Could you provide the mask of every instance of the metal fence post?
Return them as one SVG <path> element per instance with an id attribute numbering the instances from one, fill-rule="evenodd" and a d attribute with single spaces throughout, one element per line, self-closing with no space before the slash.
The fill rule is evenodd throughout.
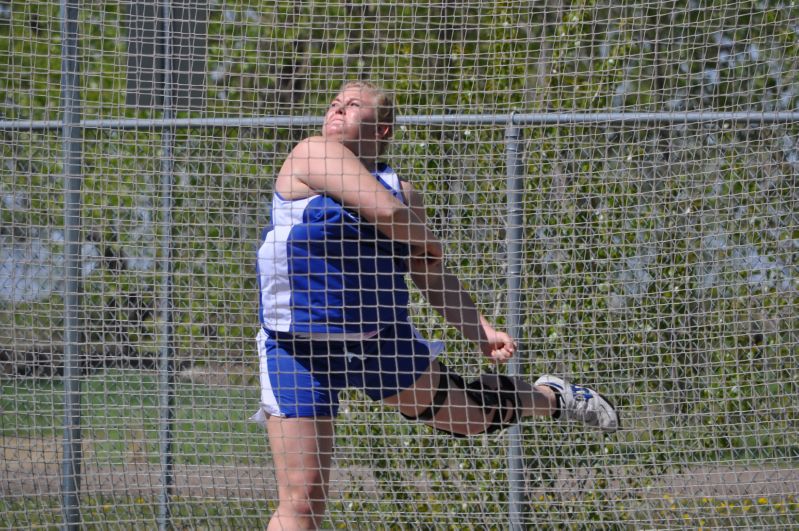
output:
<path id="1" fill-rule="evenodd" d="M 515 125 L 513 113 L 509 119 L 505 132 L 506 148 L 507 198 L 507 233 L 508 293 L 508 313 L 506 326 L 511 337 L 519 340 L 520 335 L 521 289 L 523 226 L 523 189 L 522 152 L 523 146 L 520 127 Z M 511 529 L 518 530 L 523 529 L 524 495 L 524 482 L 522 452 L 521 429 L 518 424 L 508 430 L 508 440 L 509 516 Z M 519 375 L 521 370 L 521 361 L 519 352 L 508 364 L 507 371 L 510 376 Z"/>
<path id="2" fill-rule="evenodd" d="M 160 418 L 159 432 L 161 475 L 161 489 L 159 505 L 158 528 L 163 531 L 170 528 L 171 510 L 170 504 L 174 481 L 173 458 L 173 433 L 175 413 L 175 367 L 173 337 L 172 295 L 173 289 L 173 251 L 172 228 L 173 187 L 175 128 L 172 124 L 162 130 L 161 185 L 161 211 L 160 215 L 161 235 L 160 269 L 162 282 L 159 312 L 162 326 L 158 368 L 159 378 Z M 163 71 L 163 119 L 169 123 L 175 118 L 173 95 L 172 27 L 171 4 L 169 0 L 165 0 L 159 4 L 159 13 L 161 20 L 160 49 Z"/>
<path id="3" fill-rule="evenodd" d="M 82 158 L 81 95 L 79 83 L 78 46 L 78 20 L 79 0 L 62 0 L 61 7 L 62 62 L 61 89 L 64 196 L 64 242 L 65 264 L 64 323 L 65 328 L 64 365 L 64 429 L 62 471 L 62 508 L 64 529 L 78 529 L 81 520 L 79 493 L 80 489 L 82 454 L 81 425 L 81 379 L 82 303 L 81 214 Z"/>

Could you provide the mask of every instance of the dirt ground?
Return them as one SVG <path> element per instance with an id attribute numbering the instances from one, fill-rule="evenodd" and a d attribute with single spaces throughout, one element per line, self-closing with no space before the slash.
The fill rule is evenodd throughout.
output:
<path id="1" fill-rule="evenodd" d="M 0 441 L 3 458 L 0 467 L 0 497 L 55 496 L 60 495 L 62 444 L 61 440 L 11 437 L 2 437 Z M 174 465 L 175 495 L 186 497 L 255 499 L 276 499 L 274 472 L 271 467 L 235 465 Z M 133 450 L 125 463 L 114 465 L 98 462 L 92 450 L 92 442 L 83 440 L 83 473 L 81 489 L 85 495 L 100 495 L 150 498 L 160 493 L 160 465 L 145 462 L 144 458 Z M 343 485 L 354 480 L 359 482 L 367 493 L 374 480 L 367 471 L 350 468 L 346 470 L 336 469 L 332 472 L 333 495 L 337 495 L 336 485 Z"/>
<path id="2" fill-rule="evenodd" d="M 783 466 L 761 467 L 737 465 L 699 466 L 677 473 L 665 473 L 655 482 L 639 492 L 626 492 L 627 496 L 643 500 L 670 497 L 676 499 L 702 498 L 731 499 L 765 497 L 771 499 L 795 496 L 799 491 L 799 464 L 788 460 Z M 57 496 L 60 490 L 62 442 L 55 439 L 4 437 L 0 439 L 3 457 L 0 467 L 0 497 Z M 253 500 L 276 499 L 274 472 L 269 466 L 241 464 L 237 465 L 175 465 L 175 496 L 188 497 Z M 86 495 L 116 496 L 150 498 L 158 495 L 160 488 L 160 466 L 148 462 L 133 449 L 127 456 L 126 462 L 116 465 L 98 462 L 92 448 L 92 440 L 84 440 L 82 492 Z M 334 467 L 331 480 L 331 499 L 338 499 L 354 480 L 362 493 L 378 492 L 377 481 L 367 468 Z M 591 489 L 593 480 L 590 469 L 571 469 L 560 474 L 554 490 L 564 492 Z M 615 472 L 613 481 L 618 487 L 629 490 L 630 480 L 623 468 Z M 412 487 L 425 491 L 429 486 L 419 484 Z"/>

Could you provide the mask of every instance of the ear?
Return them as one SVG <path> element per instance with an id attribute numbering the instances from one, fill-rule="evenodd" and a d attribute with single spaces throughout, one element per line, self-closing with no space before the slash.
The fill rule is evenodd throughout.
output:
<path id="1" fill-rule="evenodd" d="M 393 129 L 391 125 L 387 124 L 378 124 L 377 131 L 378 135 L 381 140 L 386 140 L 392 137 Z"/>

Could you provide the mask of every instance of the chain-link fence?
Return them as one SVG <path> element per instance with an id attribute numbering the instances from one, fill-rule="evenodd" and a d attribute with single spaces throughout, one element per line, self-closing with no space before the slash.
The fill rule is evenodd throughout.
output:
<path id="1" fill-rule="evenodd" d="M 273 178 L 294 142 L 319 128 L 322 111 L 344 80 L 368 78 L 392 90 L 400 106 L 391 165 L 425 194 L 431 226 L 447 245 L 447 265 L 463 279 L 485 316 L 520 340 L 520 353 L 506 371 L 531 377 L 549 371 L 595 385 L 617 400 L 624 429 L 610 436 L 536 419 L 502 435 L 454 439 L 409 422 L 354 390 L 346 392 L 336 427 L 336 450 L 326 528 L 500 528 L 515 527 L 790 528 L 799 516 L 797 264 L 797 178 L 799 174 L 799 8 L 788 2 L 527 2 L 409 3 L 219 1 L 0 2 L 0 150 L 0 429 L 0 527 L 262 527 L 277 503 L 274 471 L 263 429 L 246 421 L 258 407 L 256 247 L 268 217 Z M 413 321 L 426 336 L 448 340 L 443 359 L 460 373 L 475 375 L 484 367 L 474 346 L 460 337 L 414 292 Z"/>

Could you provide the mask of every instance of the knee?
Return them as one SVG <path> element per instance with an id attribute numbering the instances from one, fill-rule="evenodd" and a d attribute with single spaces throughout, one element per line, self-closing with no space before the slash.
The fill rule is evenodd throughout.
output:
<path id="1" fill-rule="evenodd" d="M 288 529 L 292 528 L 305 529 L 318 528 L 323 518 L 326 505 L 326 490 L 322 478 L 309 474 L 299 478 L 294 477 L 294 481 L 286 481 L 279 489 L 279 502 L 275 517 Z"/>
<path id="2" fill-rule="evenodd" d="M 316 511 L 316 506 L 318 502 L 315 503 L 310 497 L 304 496 L 298 493 L 298 494 L 280 502 L 280 508 L 293 515 L 299 517 L 303 517 L 312 518 Z"/>
<path id="3" fill-rule="evenodd" d="M 312 494 L 303 489 L 293 489 L 288 495 L 280 500 L 279 504 L 274 516 L 275 520 L 282 523 L 284 528 L 305 529 L 315 529 L 319 527 L 323 518 L 325 509 L 325 503 L 324 499 L 314 499 Z"/>
<path id="4" fill-rule="evenodd" d="M 403 414 L 408 419 L 425 421 L 438 430 L 459 437 L 465 437 L 496 432 L 515 424 L 522 414 L 522 401 L 517 391 L 515 382 L 509 377 L 502 375 L 494 375 L 494 382 L 488 383 L 481 378 L 467 384 L 462 377 L 448 370 L 446 366 L 440 364 L 441 373 L 437 389 L 432 404 L 425 410 L 413 417 Z M 466 402 L 461 404 L 463 411 L 456 422 L 452 422 L 452 411 L 459 406 L 452 402 L 450 393 L 454 391 L 461 393 Z M 436 414 L 444 406 L 450 411 L 450 422 L 445 424 L 437 419 Z"/>

